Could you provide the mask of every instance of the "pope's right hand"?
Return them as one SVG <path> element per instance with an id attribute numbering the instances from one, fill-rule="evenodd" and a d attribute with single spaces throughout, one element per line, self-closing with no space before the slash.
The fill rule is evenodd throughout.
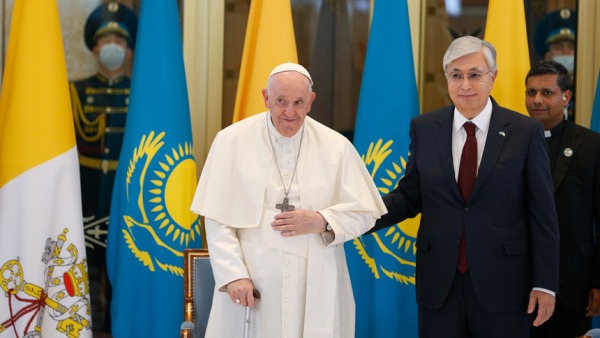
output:
<path id="1" fill-rule="evenodd" d="M 227 292 L 231 298 L 232 302 L 239 304 L 244 307 L 248 306 L 253 307 L 254 305 L 254 299 L 253 292 L 254 288 L 253 284 L 250 279 L 244 278 L 232 282 L 227 285 Z"/>

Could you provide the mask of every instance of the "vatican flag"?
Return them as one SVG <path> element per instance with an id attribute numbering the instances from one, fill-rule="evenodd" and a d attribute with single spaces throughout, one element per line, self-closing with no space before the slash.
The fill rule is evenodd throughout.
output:
<path id="1" fill-rule="evenodd" d="M 525 78 L 530 68 L 530 63 L 523 1 L 511 0 L 490 0 L 488 9 L 488 13 L 484 40 L 490 42 L 495 48 L 497 52 L 498 78 L 497 76 L 491 95 L 503 107 L 528 115 L 525 106 Z"/>
<path id="2" fill-rule="evenodd" d="M 21 0 L 14 3 L 2 91 L 0 97 L 0 249 L 0 337 L 91 337 L 91 318 L 84 237 L 82 223 L 79 170 L 67 76 L 57 5 L 55 1 Z"/>
<path id="3" fill-rule="evenodd" d="M 290 0 L 252 0 L 246 33 L 233 119 L 234 123 L 248 117 L 264 111 L 265 106 L 261 92 L 266 87 L 268 76 L 273 69 L 280 64 L 287 62 L 298 63 Z"/>

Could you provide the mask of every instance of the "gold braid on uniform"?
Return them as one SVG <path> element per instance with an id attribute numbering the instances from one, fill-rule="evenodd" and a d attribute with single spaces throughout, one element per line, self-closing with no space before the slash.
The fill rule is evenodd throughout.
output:
<path id="1" fill-rule="evenodd" d="M 100 114 L 94 121 L 90 121 L 86 118 L 82 108 L 81 102 L 74 83 L 70 83 L 70 91 L 73 108 L 73 113 L 76 127 L 77 131 L 82 138 L 87 142 L 94 142 L 100 139 L 104 135 L 104 131 L 106 124 L 106 114 L 104 113 Z M 97 129 L 95 135 L 88 136 L 82 128 L 82 123 L 87 127 L 96 127 Z"/>

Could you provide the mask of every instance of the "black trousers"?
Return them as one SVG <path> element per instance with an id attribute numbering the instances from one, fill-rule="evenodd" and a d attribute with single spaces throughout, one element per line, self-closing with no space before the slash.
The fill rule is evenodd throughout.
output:
<path id="1" fill-rule="evenodd" d="M 574 310 L 565 306 L 557 299 L 555 306 L 555 310 L 551 318 L 546 322 L 540 326 L 531 328 L 531 338 L 572 338 L 584 335 L 588 331 L 592 328 L 593 317 L 589 317 L 585 316 L 586 310 L 580 311 Z"/>
<path id="2" fill-rule="evenodd" d="M 419 323 L 419 338 L 426 338 L 529 338 L 531 325 L 534 317 L 526 313 L 526 307 L 523 311 L 513 312 L 493 313 L 487 312 L 481 307 L 475 295 L 471 282 L 469 271 L 462 274 L 457 271 L 448 296 L 441 308 L 436 310 L 418 307 Z"/>

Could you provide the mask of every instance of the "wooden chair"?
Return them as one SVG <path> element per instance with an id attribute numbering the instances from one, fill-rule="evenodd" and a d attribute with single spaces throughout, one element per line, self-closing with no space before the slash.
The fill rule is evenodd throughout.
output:
<path id="1" fill-rule="evenodd" d="M 184 252 L 184 322 L 181 328 L 180 338 L 203 338 L 205 334 L 213 298 L 215 285 L 214 278 L 209 258 L 209 254 L 207 249 L 186 249 Z"/>

